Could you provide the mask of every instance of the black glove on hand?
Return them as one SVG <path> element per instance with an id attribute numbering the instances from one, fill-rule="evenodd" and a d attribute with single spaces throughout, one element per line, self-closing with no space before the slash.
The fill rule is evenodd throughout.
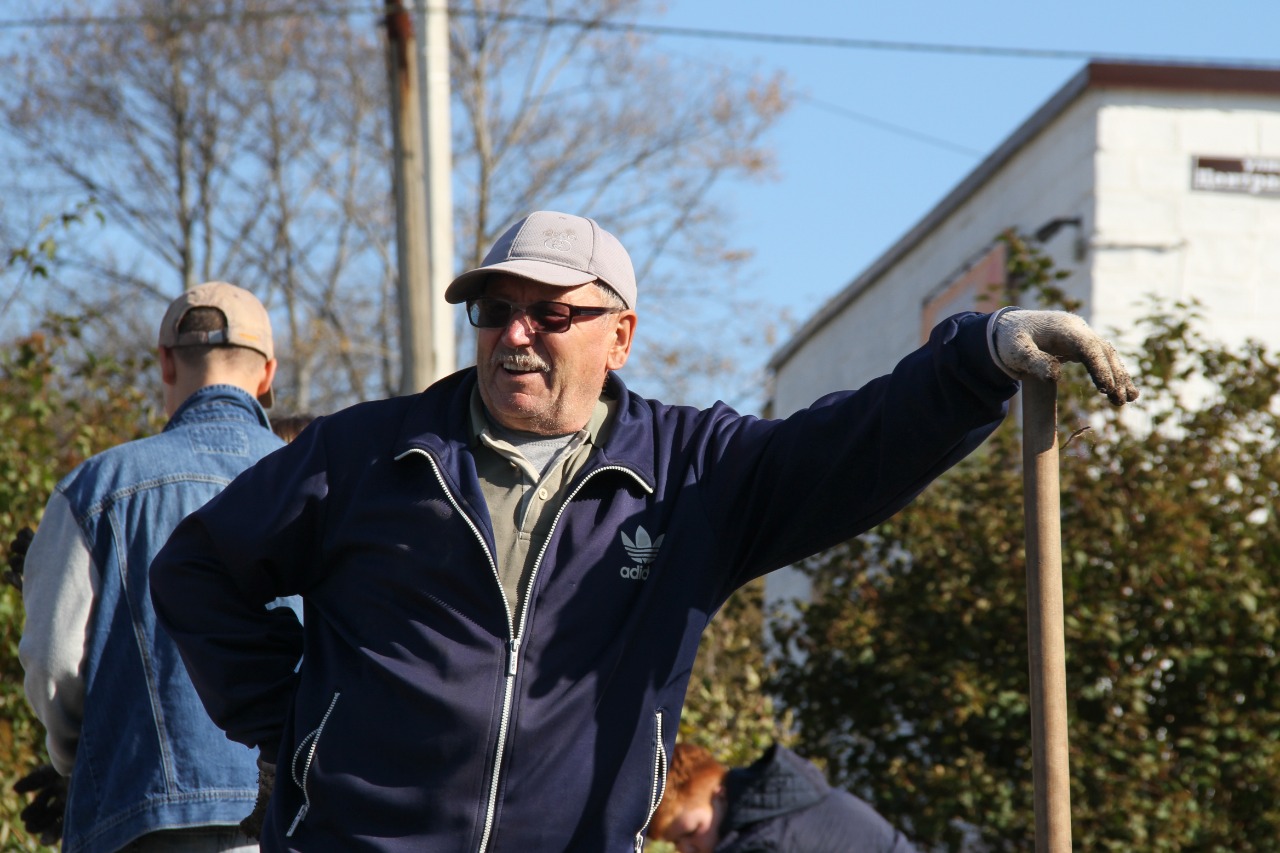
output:
<path id="1" fill-rule="evenodd" d="M 24 526 L 18 532 L 10 545 L 8 559 L 7 557 L 8 568 L 5 572 L 5 580 L 20 591 L 23 587 L 23 573 L 26 554 L 34 535 L 33 530 L 29 527 Z"/>
<path id="2" fill-rule="evenodd" d="M 50 765 L 42 765 L 16 782 L 13 787 L 14 792 L 21 794 L 37 792 L 32 802 L 21 811 L 20 817 L 27 832 L 34 837 L 38 837 L 41 843 L 47 846 L 56 844 L 62 836 L 69 778 L 61 775 Z"/>
<path id="3" fill-rule="evenodd" d="M 276 768 L 274 764 L 268 763 L 259 757 L 257 764 L 259 770 L 258 781 L 258 792 L 253 811 L 240 824 L 241 831 L 251 839 L 258 840 L 261 834 L 268 804 L 275 783 L 276 773 Z"/>

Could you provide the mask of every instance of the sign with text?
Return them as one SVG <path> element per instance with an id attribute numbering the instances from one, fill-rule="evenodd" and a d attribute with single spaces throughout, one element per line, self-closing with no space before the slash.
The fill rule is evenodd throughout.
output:
<path id="1" fill-rule="evenodd" d="M 1236 158 L 1192 156 L 1192 189 L 1200 191 L 1280 196 L 1280 157 L 1258 157 Z"/>

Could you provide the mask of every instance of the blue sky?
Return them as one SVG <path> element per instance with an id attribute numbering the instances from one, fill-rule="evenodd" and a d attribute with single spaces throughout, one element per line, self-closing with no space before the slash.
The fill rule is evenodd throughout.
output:
<path id="1" fill-rule="evenodd" d="M 741 228 L 742 244 L 756 250 L 752 280 L 761 300 L 778 302 L 802 322 L 896 241 L 1086 63 L 1081 58 L 1021 58 L 895 50 L 862 50 L 663 36 L 662 47 L 671 52 L 717 62 L 746 73 L 756 68 L 784 70 L 799 97 L 769 138 L 776 155 L 778 179 L 764 186 L 728 186 L 725 197 Z M 1268 62 L 1280 67 L 1280 3 L 1275 0 L 1196 0 L 1082 0 L 1053 4 L 988 0 L 971 3 L 937 0 L 783 2 L 756 0 L 669 0 L 667 14 L 643 20 L 656 25 L 767 34 L 1077 52 L 1107 57 Z"/>

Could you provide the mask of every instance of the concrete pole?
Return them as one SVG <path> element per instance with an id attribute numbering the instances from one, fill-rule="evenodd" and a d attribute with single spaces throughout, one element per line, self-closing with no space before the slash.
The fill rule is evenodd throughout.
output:
<path id="1" fill-rule="evenodd" d="M 397 255 L 399 282 L 401 369 L 400 394 L 419 392 L 428 385 L 434 372 L 430 333 L 433 326 L 427 263 L 425 179 L 419 88 L 418 57 L 412 15 L 402 0 L 388 0 L 384 22 L 387 33 L 387 59 L 392 112 L 394 179 L 397 219 Z"/>
<path id="2" fill-rule="evenodd" d="M 433 306 L 431 336 L 434 369 L 431 377 L 432 381 L 454 372 L 456 365 L 454 311 L 444 302 L 444 292 L 454 276 L 451 133 L 451 93 L 449 55 L 449 19 L 445 0 L 425 0 L 423 12 L 423 61 L 418 65 L 424 74 L 422 82 L 424 127 L 422 133 L 426 143 L 427 254 L 430 299 Z"/>

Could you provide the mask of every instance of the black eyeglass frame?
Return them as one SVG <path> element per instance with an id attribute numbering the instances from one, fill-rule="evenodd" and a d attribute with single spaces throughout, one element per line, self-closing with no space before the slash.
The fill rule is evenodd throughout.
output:
<path id="1" fill-rule="evenodd" d="M 576 318 L 601 316 L 621 312 L 618 308 L 603 306 L 578 306 L 556 301 L 543 300 L 527 303 L 521 303 L 497 297 L 481 296 L 466 300 L 466 312 L 469 323 L 476 328 L 498 329 L 505 328 L 518 313 L 522 313 L 529 319 L 530 325 L 535 332 L 557 334 L 568 331 Z M 480 305 L 483 301 L 495 305 L 507 306 L 507 312 L 503 321 L 484 324 L 480 322 Z"/>

